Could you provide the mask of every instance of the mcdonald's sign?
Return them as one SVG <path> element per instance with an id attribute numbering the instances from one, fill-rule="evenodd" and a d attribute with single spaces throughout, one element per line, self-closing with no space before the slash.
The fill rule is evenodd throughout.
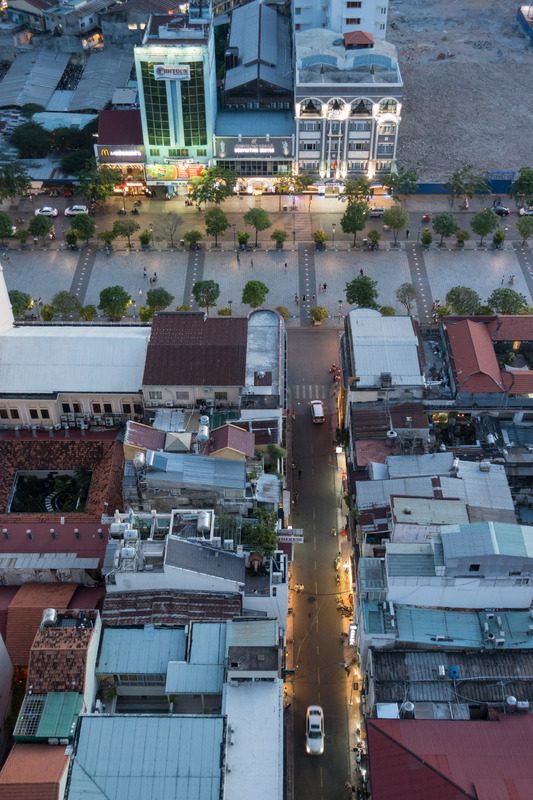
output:
<path id="1" fill-rule="evenodd" d="M 145 155 L 144 146 L 140 145 L 119 145 L 109 146 L 97 146 L 98 154 L 98 158 L 100 162 L 113 164 L 124 163 L 144 163 L 145 159 Z"/>

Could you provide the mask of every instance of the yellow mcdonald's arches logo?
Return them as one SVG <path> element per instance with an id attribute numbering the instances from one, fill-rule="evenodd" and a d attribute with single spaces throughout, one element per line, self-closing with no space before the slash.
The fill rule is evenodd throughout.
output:
<path id="1" fill-rule="evenodd" d="M 109 156 L 109 150 L 107 149 L 101 149 L 101 151 L 100 152 L 102 156 Z"/>

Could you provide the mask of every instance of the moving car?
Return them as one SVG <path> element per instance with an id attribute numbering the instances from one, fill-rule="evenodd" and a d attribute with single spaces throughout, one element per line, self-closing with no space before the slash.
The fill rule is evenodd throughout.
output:
<path id="1" fill-rule="evenodd" d="M 57 209 L 50 207 L 45 206 L 35 211 L 35 216 L 44 215 L 44 216 L 55 217 L 59 214 L 58 213 Z"/>
<path id="2" fill-rule="evenodd" d="M 325 419 L 324 407 L 322 402 L 317 400 L 310 401 L 310 406 L 313 423 L 324 423 Z"/>
<path id="3" fill-rule="evenodd" d="M 506 216 L 510 214 L 510 209 L 506 207 L 499 205 L 497 205 L 492 207 L 492 209 L 497 215 L 501 217 Z"/>
<path id="4" fill-rule="evenodd" d="M 312 705 L 307 707 L 306 718 L 306 752 L 311 755 L 321 755 L 324 751 L 324 715 L 321 706 L 316 705 Z"/>
<path id="5" fill-rule="evenodd" d="M 522 216 L 526 215 L 529 216 L 533 216 L 533 207 L 529 208 L 521 208 L 519 211 L 519 215 Z"/>
<path id="6" fill-rule="evenodd" d="M 64 214 L 66 216 L 74 216 L 78 214 L 88 214 L 88 210 L 87 206 L 83 205 L 75 205 L 65 209 Z"/>
<path id="7" fill-rule="evenodd" d="M 385 212 L 386 211 L 385 207 L 379 207 L 375 206 L 370 208 L 370 217 L 377 217 L 381 218 Z"/>

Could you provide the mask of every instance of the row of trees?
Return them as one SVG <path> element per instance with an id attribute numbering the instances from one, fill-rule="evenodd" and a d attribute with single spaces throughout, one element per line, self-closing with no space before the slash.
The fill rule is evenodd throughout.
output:
<path id="1" fill-rule="evenodd" d="M 500 227 L 500 218 L 491 207 L 476 213 L 469 222 L 474 233 L 480 237 L 481 246 L 485 237 L 494 232 L 493 243 L 497 248 L 505 241 L 505 233 Z M 433 232 L 440 236 L 439 247 L 443 244 L 445 238 L 452 236 L 456 237 L 458 244 L 464 244 L 470 237 L 469 233 L 461 229 L 454 215 L 450 212 L 439 212 L 433 219 L 432 224 Z M 515 227 L 523 239 L 523 245 L 533 234 L 533 216 L 524 216 L 515 222 Z M 421 243 L 426 246 L 432 243 L 433 237 L 428 227 L 422 230 Z"/>

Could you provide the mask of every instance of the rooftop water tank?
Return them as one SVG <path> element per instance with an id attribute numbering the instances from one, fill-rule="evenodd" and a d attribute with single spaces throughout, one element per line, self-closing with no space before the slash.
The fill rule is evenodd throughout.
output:
<path id="1" fill-rule="evenodd" d="M 211 512 L 203 510 L 198 513 L 197 524 L 197 532 L 204 534 L 209 533 L 211 526 Z"/>
<path id="2" fill-rule="evenodd" d="M 46 608 L 43 612 L 41 625 L 44 627 L 54 627 L 57 623 L 57 611 L 52 608 Z"/>
<path id="3" fill-rule="evenodd" d="M 143 452 L 136 452 L 133 459 L 133 466 L 136 471 L 140 471 L 144 468 L 145 464 L 145 456 Z"/>
<path id="4" fill-rule="evenodd" d="M 401 718 L 406 719 L 414 719 L 415 715 L 415 706 L 411 701 L 407 701 L 402 704 L 400 711 Z"/>
<path id="5" fill-rule="evenodd" d="M 517 699 L 513 696 L 511 695 L 506 698 L 505 702 L 505 706 L 507 713 L 514 713 L 517 709 Z"/>
<path id="6" fill-rule="evenodd" d="M 200 424 L 198 431 L 197 438 L 198 443 L 206 443 L 209 439 L 209 425 Z"/>

